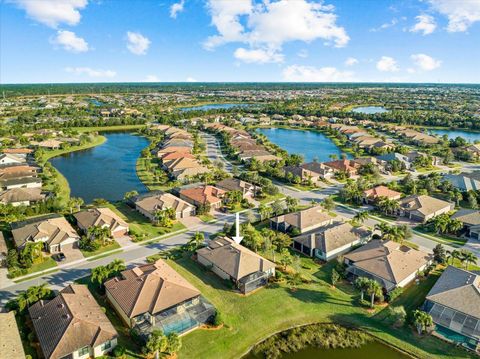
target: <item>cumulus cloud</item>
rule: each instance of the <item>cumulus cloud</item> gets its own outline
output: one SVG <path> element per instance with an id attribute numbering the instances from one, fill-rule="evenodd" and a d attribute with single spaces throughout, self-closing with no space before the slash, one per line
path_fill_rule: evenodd
<path id="1" fill-rule="evenodd" d="M 246 63 L 257 63 L 261 64 L 270 63 L 276 63 L 283 62 L 284 56 L 281 54 L 273 50 L 255 49 L 251 49 L 239 48 L 235 50 L 234 55 L 235 58 L 242 61 Z"/>
<path id="2" fill-rule="evenodd" d="M 89 77 L 96 78 L 112 78 L 116 76 L 116 72 L 111 70 L 91 69 L 93 68 L 87 67 L 69 67 L 65 68 L 66 72 L 81 76 L 81 75 L 85 75 Z"/>
<path id="3" fill-rule="evenodd" d="M 480 21 L 480 1 L 476 0 L 429 0 L 432 9 L 447 17 L 448 21 L 447 31 L 452 32 L 465 32 L 474 23 Z"/>
<path id="4" fill-rule="evenodd" d="M 424 36 L 425 35 L 428 35 L 434 32 L 437 26 L 435 20 L 432 16 L 428 15 L 420 15 L 415 17 L 417 21 L 416 24 L 409 30 L 412 32 L 422 32 Z"/>
<path id="5" fill-rule="evenodd" d="M 176 19 L 178 13 L 183 12 L 184 8 L 185 0 L 182 0 L 177 3 L 172 4 L 170 8 L 170 17 L 174 19 Z"/>
<path id="6" fill-rule="evenodd" d="M 425 54 L 414 54 L 410 57 L 413 62 L 420 70 L 427 71 L 431 71 L 441 66 L 441 61 L 433 58 L 432 57 Z"/>
<path id="7" fill-rule="evenodd" d="M 60 24 L 76 25 L 80 22 L 81 16 L 80 11 L 87 6 L 87 0 L 13 0 L 16 4 L 26 12 L 27 16 L 50 27 L 55 28 Z"/>
<path id="8" fill-rule="evenodd" d="M 56 35 L 51 41 L 52 44 L 63 47 L 67 51 L 75 53 L 87 52 L 89 50 L 89 46 L 87 42 L 82 38 L 77 36 L 74 32 L 63 30 L 59 30 Z"/>
<path id="9" fill-rule="evenodd" d="M 145 55 L 151 43 L 149 39 L 138 32 L 129 32 L 131 31 L 127 32 L 127 49 L 132 53 L 136 55 Z"/>
<path id="10" fill-rule="evenodd" d="M 302 0 L 291 1 L 287 0 L 267 1 L 260 3 L 255 3 L 251 0 L 208 0 L 207 7 L 212 19 L 212 25 L 217 29 L 217 34 L 208 38 L 203 44 L 205 48 L 211 50 L 220 45 L 233 42 L 239 42 L 250 45 L 249 51 L 258 55 L 260 49 L 265 53 L 280 54 L 284 43 L 295 41 L 311 42 L 318 39 L 322 39 L 328 44 L 338 47 L 343 47 L 348 43 L 349 37 L 343 27 L 337 25 L 337 16 L 334 12 L 333 6 Z M 278 60 L 278 55 L 273 57 Z M 251 59 L 247 55 L 246 59 Z"/>
<path id="11" fill-rule="evenodd" d="M 160 79 L 155 75 L 147 75 L 145 79 L 144 78 L 143 82 L 160 82 Z"/>
<path id="12" fill-rule="evenodd" d="M 396 61 L 394 58 L 386 56 L 382 56 L 378 62 L 377 61 L 376 67 L 379 71 L 386 72 L 395 72 L 399 71 L 399 69 Z"/>
<path id="13" fill-rule="evenodd" d="M 353 81 L 353 72 L 347 71 L 340 71 L 334 67 L 323 67 L 319 68 L 311 66 L 292 65 L 283 69 L 282 73 L 284 81 L 295 82 L 338 82 Z"/>
<path id="14" fill-rule="evenodd" d="M 350 57 L 346 59 L 344 64 L 347 66 L 351 66 L 355 65 L 359 63 L 358 59 L 357 59 L 353 57 Z"/>
<path id="15" fill-rule="evenodd" d="M 187 77 L 186 82 L 197 82 L 197 80 L 195 78 L 191 77 Z"/>

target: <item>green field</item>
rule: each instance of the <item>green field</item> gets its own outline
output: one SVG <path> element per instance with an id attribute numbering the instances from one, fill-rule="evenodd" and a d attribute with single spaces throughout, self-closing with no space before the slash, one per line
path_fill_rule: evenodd
<path id="1" fill-rule="evenodd" d="M 110 251 L 121 248 L 121 246 L 115 241 L 113 241 L 113 243 L 103 246 L 101 246 L 98 250 L 94 251 L 89 251 L 81 250 L 82 253 L 85 258 L 91 257 Z"/>

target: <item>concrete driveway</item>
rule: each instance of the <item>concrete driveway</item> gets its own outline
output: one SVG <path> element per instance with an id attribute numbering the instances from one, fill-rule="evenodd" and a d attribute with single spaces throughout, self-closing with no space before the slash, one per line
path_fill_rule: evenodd
<path id="1" fill-rule="evenodd" d="M 83 259 L 84 257 L 82 253 L 79 248 L 74 248 L 70 247 L 68 248 L 62 248 L 62 252 L 63 252 L 66 258 L 65 260 L 60 263 L 64 264 L 69 263 L 79 260 Z"/>
<path id="2" fill-rule="evenodd" d="M 192 215 L 192 217 L 188 217 L 180 219 L 179 220 L 181 223 L 187 227 L 187 229 L 191 229 L 203 223 L 201 219 L 197 217 L 193 217 Z"/>

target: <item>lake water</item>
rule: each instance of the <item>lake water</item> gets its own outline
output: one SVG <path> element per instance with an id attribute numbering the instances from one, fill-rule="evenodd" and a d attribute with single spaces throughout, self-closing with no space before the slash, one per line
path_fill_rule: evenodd
<path id="1" fill-rule="evenodd" d="M 366 344 L 359 348 L 345 349 L 331 349 L 307 348 L 294 353 L 283 354 L 280 359 L 308 359 L 317 358 L 340 359 L 370 359 L 374 358 L 391 359 L 405 359 L 410 357 L 394 349 L 379 342 L 372 342 L 367 344 Z M 263 355 L 257 355 L 249 354 L 244 357 L 244 359 L 263 359 Z"/>
<path id="2" fill-rule="evenodd" d="M 331 160 L 329 155 L 336 154 L 339 159 L 342 152 L 325 134 L 319 132 L 304 130 L 296 130 L 277 128 L 263 128 L 256 130 L 265 135 L 273 143 L 279 146 L 287 151 L 291 154 L 301 154 L 306 162 L 310 162 L 315 158 L 322 162 Z M 352 157 L 347 154 L 347 157 Z"/>
<path id="3" fill-rule="evenodd" d="M 352 112 L 359 113 L 367 114 L 371 114 L 384 113 L 389 111 L 383 107 L 379 106 L 366 106 L 364 107 L 357 107 L 352 109 Z"/>
<path id="4" fill-rule="evenodd" d="M 236 107 L 247 107 L 251 106 L 250 104 L 226 103 L 224 104 L 209 104 L 197 106 L 185 107 L 180 108 L 180 110 L 185 112 L 197 110 L 198 111 L 203 111 L 217 109 L 230 109 Z"/>
<path id="5" fill-rule="evenodd" d="M 136 175 L 136 162 L 141 152 L 149 143 L 146 138 L 128 133 L 105 133 L 106 141 L 102 144 L 93 148 L 74 152 L 51 159 L 50 163 L 65 176 L 69 183 L 72 197 L 81 197 L 86 203 L 90 203 L 96 198 L 103 198 L 110 201 L 121 200 L 126 192 L 134 190 L 144 193 L 147 189 Z"/>
<path id="6" fill-rule="evenodd" d="M 473 132 L 461 130 L 452 130 L 436 129 L 432 129 L 428 131 L 433 134 L 438 134 L 436 135 L 442 136 L 445 134 L 447 135 L 449 139 L 454 139 L 457 137 L 461 137 L 468 141 L 473 143 L 475 141 L 480 141 L 480 132 Z"/>

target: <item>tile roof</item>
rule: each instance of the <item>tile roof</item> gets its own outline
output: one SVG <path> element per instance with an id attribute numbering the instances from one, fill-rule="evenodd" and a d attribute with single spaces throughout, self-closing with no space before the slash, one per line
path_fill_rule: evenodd
<path id="1" fill-rule="evenodd" d="M 0 313 L 0 359 L 25 359 L 25 355 L 22 344 L 19 332 L 14 313 L 13 311 L 6 313 Z"/>
<path id="2" fill-rule="evenodd" d="M 88 228 L 94 226 L 98 226 L 102 227 L 106 225 L 109 228 L 113 231 L 119 227 L 127 227 L 128 229 L 128 224 L 120 217 L 109 208 L 103 207 L 97 208 L 89 209 L 75 213 L 74 216 L 79 224 L 84 228 Z"/>
<path id="3" fill-rule="evenodd" d="M 111 279 L 105 283 L 105 289 L 115 300 L 129 318 L 133 318 L 139 315 L 147 312 L 152 314 L 156 314 L 200 295 L 200 292 L 184 278 L 161 259 L 154 263 L 144 265 L 128 270 L 122 272 L 121 277 Z"/>
<path id="4" fill-rule="evenodd" d="M 202 186 L 184 189 L 180 190 L 180 194 L 185 197 L 190 199 L 198 203 L 205 204 L 213 204 L 217 203 L 222 200 L 222 196 L 227 192 L 223 190 L 210 185 Z"/>
<path id="5" fill-rule="evenodd" d="M 469 225 L 480 225 L 480 210 L 468 209 L 460 209 L 450 217 L 453 219 L 457 219 L 463 223 Z"/>
<path id="6" fill-rule="evenodd" d="M 452 203 L 442 200 L 426 195 L 413 195 L 404 198 L 399 201 L 401 206 L 404 210 L 413 211 L 417 211 L 422 214 L 426 216 L 436 212 L 440 210 L 444 209 L 449 206 L 452 207 Z"/>
<path id="7" fill-rule="evenodd" d="M 315 225 L 322 226 L 326 221 L 331 221 L 334 217 L 324 211 L 323 207 L 319 206 L 316 206 L 303 210 L 290 213 L 276 217 L 271 220 L 277 223 L 281 223 L 285 222 L 301 230 L 308 228 Z"/>
<path id="8" fill-rule="evenodd" d="M 28 309 L 44 355 L 48 359 L 61 358 L 86 346 L 94 347 L 117 337 L 117 332 L 86 286 L 72 284 L 65 288 L 52 300 L 37 302 Z"/>
<path id="9" fill-rule="evenodd" d="M 385 186 L 381 185 L 365 191 L 364 192 L 364 196 L 370 198 L 377 199 L 375 198 L 385 197 L 391 199 L 400 198 L 401 194 L 401 193 L 390 189 Z"/>
<path id="10" fill-rule="evenodd" d="M 172 208 L 177 212 L 182 212 L 187 209 L 191 209 L 195 208 L 191 204 L 169 193 L 155 193 L 154 195 L 148 196 L 144 196 L 135 202 L 135 205 L 147 212 L 153 214 L 157 210 L 162 210 Z"/>

